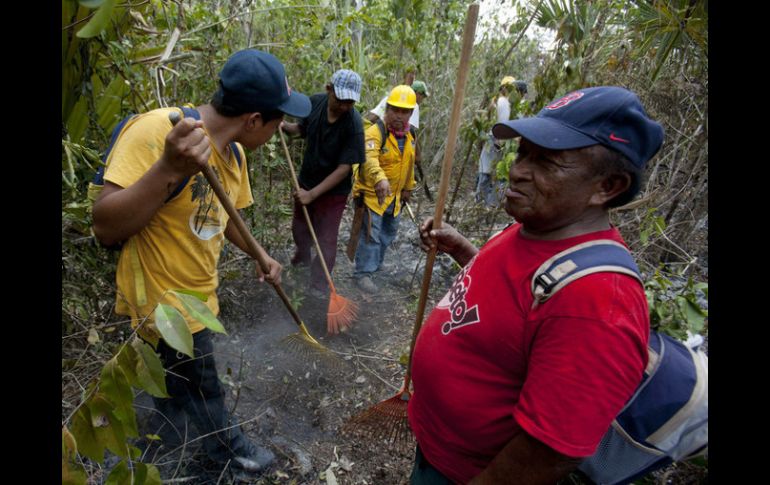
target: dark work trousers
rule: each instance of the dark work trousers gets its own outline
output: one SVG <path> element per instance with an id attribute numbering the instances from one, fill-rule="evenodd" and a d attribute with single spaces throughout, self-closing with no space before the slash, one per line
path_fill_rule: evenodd
<path id="1" fill-rule="evenodd" d="M 225 405 L 225 392 L 218 378 L 213 352 L 212 332 L 205 329 L 193 335 L 195 360 L 186 355 L 171 348 L 161 339 L 158 345 L 157 351 L 166 370 L 166 386 L 170 398 L 153 398 L 156 410 L 162 413 L 161 419 L 170 421 L 179 440 L 183 441 L 185 430 L 185 414 L 195 426 L 201 436 L 210 435 L 202 439 L 204 449 L 211 460 L 222 465 L 234 456 L 249 456 L 253 446 L 243 433 L 239 426 L 223 431 L 219 431 L 232 426 Z"/>
<path id="2" fill-rule="evenodd" d="M 307 206 L 308 212 L 328 269 L 331 274 L 336 261 L 338 232 L 341 220 L 347 199 L 347 195 L 333 194 L 323 194 Z M 302 209 L 302 205 L 295 200 L 292 224 L 292 235 L 297 248 L 292 261 L 293 265 L 311 263 L 311 247 L 315 246 Z M 312 260 L 311 271 L 311 281 L 314 288 L 325 291 L 328 287 L 323 269 L 317 257 Z"/>
<path id="3" fill-rule="evenodd" d="M 410 478 L 410 485 L 452 485 L 453 482 L 443 475 L 428 462 L 423 455 L 418 445 L 415 454 L 415 461 Z"/>

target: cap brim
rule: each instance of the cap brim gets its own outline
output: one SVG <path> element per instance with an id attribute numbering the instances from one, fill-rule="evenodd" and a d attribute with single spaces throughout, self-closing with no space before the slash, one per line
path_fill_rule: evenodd
<path id="1" fill-rule="evenodd" d="M 334 86 L 334 90 L 336 98 L 341 101 L 351 101 L 358 102 L 360 99 L 360 93 L 355 92 L 355 91 Z"/>
<path id="2" fill-rule="evenodd" d="M 551 119 L 539 117 L 532 117 L 503 122 L 495 124 L 492 129 L 493 136 L 498 139 L 505 139 L 520 136 L 539 146 L 550 149 L 560 150 L 580 148 L 600 143 L 599 141 L 591 137 Z"/>
<path id="3" fill-rule="evenodd" d="M 292 91 L 288 99 L 283 103 L 277 107 L 277 109 L 290 116 L 301 118 L 308 116 L 311 110 L 311 103 L 308 97 L 300 92 Z"/>

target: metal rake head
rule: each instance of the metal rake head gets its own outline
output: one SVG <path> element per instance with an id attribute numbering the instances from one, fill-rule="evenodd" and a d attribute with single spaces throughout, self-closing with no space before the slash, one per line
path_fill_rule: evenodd
<path id="1" fill-rule="evenodd" d="M 414 451 L 415 440 L 408 421 L 408 396 L 402 392 L 395 396 L 370 407 L 353 417 L 343 425 L 341 431 L 346 434 L 356 435 L 384 445 L 391 449 L 406 452 Z"/>
<path id="2" fill-rule="evenodd" d="M 307 331 L 306 327 L 302 324 L 299 332 L 286 336 L 280 342 L 291 352 L 305 360 L 316 358 L 323 363 L 335 368 L 344 367 L 344 361 L 335 353 L 320 343 Z"/>

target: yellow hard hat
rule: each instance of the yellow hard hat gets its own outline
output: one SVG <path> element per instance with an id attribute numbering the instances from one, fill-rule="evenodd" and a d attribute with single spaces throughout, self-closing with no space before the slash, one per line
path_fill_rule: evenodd
<path id="1" fill-rule="evenodd" d="M 500 83 L 500 86 L 504 86 L 514 84 L 516 80 L 515 79 L 514 77 L 510 76 L 507 76 L 503 77 Z"/>
<path id="2" fill-rule="evenodd" d="M 390 93 L 387 100 L 387 104 L 397 107 L 410 109 L 414 109 L 417 103 L 416 100 L 416 95 L 414 91 L 410 86 L 404 85 L 395 86 Z"/>

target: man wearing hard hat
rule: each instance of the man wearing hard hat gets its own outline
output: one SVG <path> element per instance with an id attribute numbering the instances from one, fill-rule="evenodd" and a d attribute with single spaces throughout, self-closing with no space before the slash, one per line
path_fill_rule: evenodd
<path id="1" fill-rule="evenodd" d="M 389 93 L 383 119 L 369 127 L 365 132 L 366 161 L 358 168 L 352 194 L 363 198 L 359 211 L 363 211 L 360 227 L 365 229 L 358 239 L 355 255 L 355 266 L 354 277 L 359 287 L 368 294 L 379 291 L 372 279 L 374 272 L 381 268 L 387 247 L 396 237 L 402 202 L 408 201 L 416 184 L 414 176 L 415 141 L 410 129 L 409 119 L 417 104 L 415 91 L 407 85 L 398 85 Z"/>

